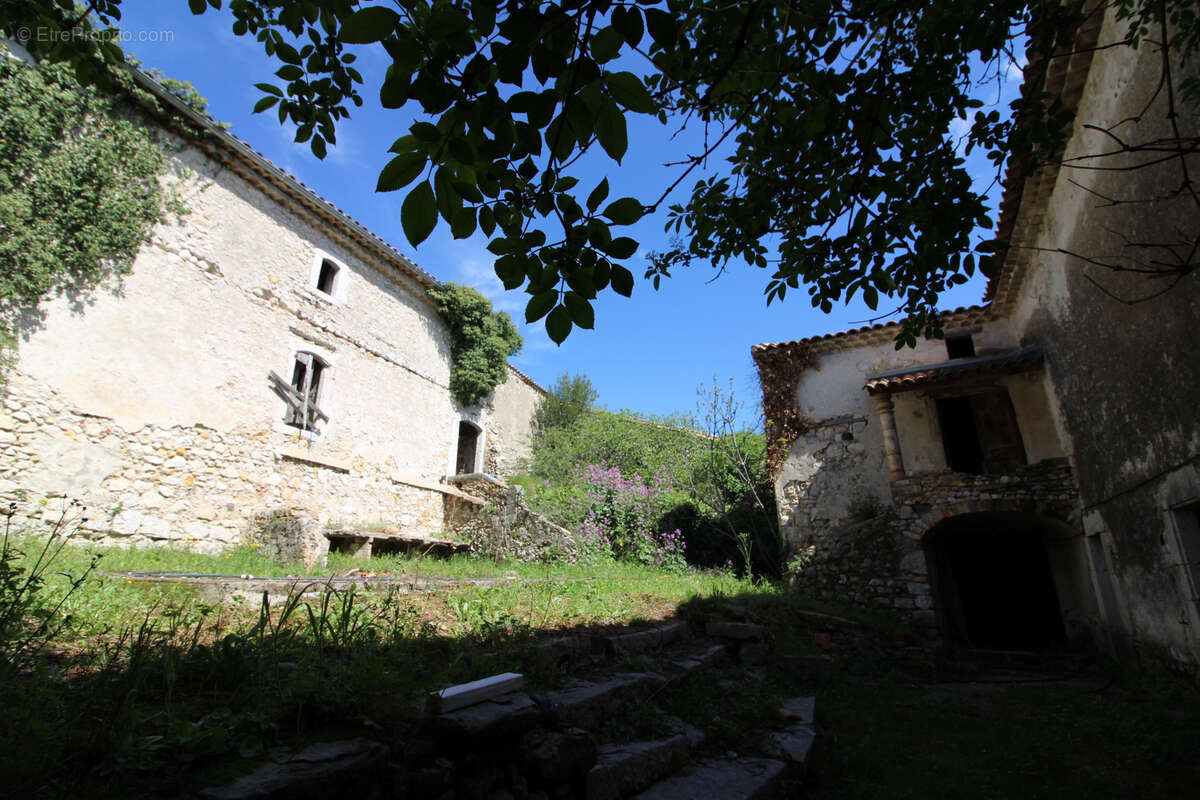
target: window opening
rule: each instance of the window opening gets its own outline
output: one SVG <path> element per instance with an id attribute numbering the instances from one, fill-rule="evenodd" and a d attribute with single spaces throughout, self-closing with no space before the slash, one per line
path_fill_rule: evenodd
<path id="1" fill-rule="evenodd" d="M 979 394 L 939 399 L 937 407 L 947 465 L 953 471 L 974 474 L 1008 474 L 1027 462 L 1022 440 L 1010 399 L 1005 391 L 993 391 Z"/>
<path id="2" fill-rule="evenodd" d="M 950 359 L 970 358 L 976 355 L 972 337 L 969 334 L 964 336 L 949 336 L 945 339 L 945 343 L 947 354 Z"/>
<path id="3" fill-rule="evenodd" d="M 291 382 L 287 381 L 272 371 L 269 375 L 273 390 L 289 405 L 284 418 L 285 424 L 298 428 L 303 431 L 317 432 L 317 421 L 328 421 L 329 417 L 322 411 L 318 405 L 326 365 L 319 357 L 307 352 L 301 352 L 296 354 Z"/>
<path id="4" fill-rule="evenodd" d="M 339 270 L 338 266 L 328 259 L 322 261 L 318 275 L 316 288 L 320 291 L 331 296 L 334 294 L 335 283 Z"/>

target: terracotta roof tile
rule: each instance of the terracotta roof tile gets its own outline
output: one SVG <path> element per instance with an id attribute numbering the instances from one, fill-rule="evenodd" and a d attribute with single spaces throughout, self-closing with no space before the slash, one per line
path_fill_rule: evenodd
<path id="1" fill-rule="evenodd" d="M 1041 346 L 1032 346 L 1018 350 L 986 355 L 970 358 L 956 359 L 936 364 L 902 368 L 881 373 L 868 377 L 864 386 L 871 395 L 886 392 L 899 392 L 984 374 L 1000 374 L 1024 371 L 1042 363 L 1044 356 Z"/>

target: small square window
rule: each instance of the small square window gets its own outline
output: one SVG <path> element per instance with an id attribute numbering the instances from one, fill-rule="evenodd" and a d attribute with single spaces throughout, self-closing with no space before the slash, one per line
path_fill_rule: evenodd
<path id="1" fill-rule="evenodd" d="M 316 286 L 318 290 L 333 297 L 337 280 L 340 269 L 337 265 L 328 259 L 324 259 L 321 263 L 319 270 Z"/>
<path id="2" fill-rule="evenodd" d="M 947 354 L 950 359 L 970 358 L 976 355 L 972 337 L 969 334 L 964 336 L 948 336 L 945 341 Z"/>

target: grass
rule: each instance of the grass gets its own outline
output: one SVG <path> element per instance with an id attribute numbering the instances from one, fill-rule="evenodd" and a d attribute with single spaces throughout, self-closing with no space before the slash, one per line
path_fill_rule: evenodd
<path id="1" fill-rule="evenodd" d="M 398 556 L 361 561 L 332 555 L 326 567 L 307 571 L 299 564 L 274 564 L 250 546 L 215 556 L 176 550 L 125 550 L 65 546 L 26 611 L 57 607 L 68 623 L 49 640 L 39 657 L 0 664 L 7 674 L 0 676 L 0 772 L 7 777 L 6 791 L 43 796 L 73 795 L 82 789 L 101 794 L 174 792 L 181 778 L 190 784 L 240 756 L 255 757 L 274 744 L 299 741 L 334 730 L 401 737 L 416 717 L 422 692 L 508 670 L 522 671 L 534 684 L 553 685 L 578 664 L 546 662 L 529 644 L 574 629 L 662 618 L 691 597 L 755 590 L 725 573 L 667 575 L 634 565 L 553 566 L 494 563 L 459 557 L 444 561 Z M 503 578 L 491 585 L 450 585 L 431 593 L 339 591 L 244 602 L 204 600 L 186 585 L 140 582 L 119 573 L 156 572 L 315 577 L 353 570 L 381 574 Z M 14 575 L 31 566 L 43 540 L 16 541 L 25 554 L 5 560 Z"/>
<path id="2" fill-rule="evenodd" d="M 908 631 L 892 619 L 798 597 L 775 585 L 750 583 L 723 573 L 665 574 L 630 564 L 552 565 L 499 564 L 458 556 L 441 562 L 402 555 L 362 561 L 335 556 L 320 570 L 271 563 L 249 546 L 218 557 L 166 550 L 126 551 L 67 547 L 59 554 L 39 594 L 44 607 L 60 604 L 71 620 L 35 658 L 0 665 L 0 768 L 8 794 L 41 796 L 178 794 L 258 757 L 271 746 L 333 736 L 366 735 L 404 741 L 424 691 L 513 669 L 543 688 L 602 668 L 589 654 L 559 663 L 532 645 L 570 631 L 684 615 L 698 625 L 715 618 L 750 621 L 768 626 L 775 657 L 763 668 L 729 667 L 692 676 L 595 733 L 604 742 L 662 734 L 661 709 L 706 730 L 705 754 L 750 753 L 761 731 L 780 725 L 779 702 L 786 697 L 816 694 L 821 733 L 805 783 L 808 795 L 832 798 L 1185 797 L 1193 793 L 1200 771 L 1194 744 L 1200 731 L 1200 703 L 1194 686 L 1094 666 L 1092 675 L 1112 676 L 1101 688 L 1001 687 L 984 693 L 928 692 L 933 677 L 898 660 Z M 339 592 L 244 602 L 206 602 L 183 586 L 139 583 L 93 575 L 77 582 L 98 555 L 98 570 L 313 576 L 359 569 L 379 574 L 504 578 L 489 585 L 453 585 L 422 594 Z M 653 658 L 634 656 L 621 669 L 654 669 Z M 25 540 L 27 566 L 38 541 Z M 833 640 L 832 656 L 818 643 Z"/>

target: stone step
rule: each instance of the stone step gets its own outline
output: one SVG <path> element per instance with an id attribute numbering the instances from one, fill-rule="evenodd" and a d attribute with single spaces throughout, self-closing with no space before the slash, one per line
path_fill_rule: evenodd
<path id="1" fill-rule="evenodd" d="M 676 621 L 664 623 L 647 630 L 614 635 L 596 635 L 592 638 L 596 651 L 614 655 L 635 654 L 659 649 L 672 642 L 683 637 L 686 633 L 686 623 Z"/>
<path id="2" fill-rule="evenodd" d="M 699 643 L 679 652 L 675 653 L 665 662 L 664 667 L 671 672 L 685 675 L 697 670 L 715 666 L 722 662 L 728 654 L 726 647 L 720 644 Z"/>
<path id="3" fill-rule="evenodd" d="M 667 717 L 671 732 L 666 738 L 650 741 L 605 745 L 599 748 L 596 762 L 588 774 L 586 784 L 586 800 L 615 800 L 646 788 L 669 773 L 686 758 L 691 749 L 701 744 L 704 738 L 703 732 L 674 717 Z"/>
<path id="4" fill-rule="evenodd" d="M 543 706 L 524 692 L 513 692 L 493 699 L 426 719 L 423 732 L 437 741 L 452 741 L 463 744 L 518 736 L 540 724 L 544 718 Z"/>
<path id="5" fill-rule="evenodd" d="M 655 673 L 621 673 L 601 683 L 578 681 L 569 684 L 562 689 L 536 696 L 538 704 L 556 724 L 591 729 L 597 727 L 602 720 L 619 712 L 628 703 L 644 698 L 665 686 L 668 681 L 665 676 Z"/>
<path id="6" fill-rule="evenodd" d="M 798 697 L 786 700 L 781 704 L 780 711 L 790 724 L 782 730 L 768 733 L 764 736 L 760 749 L 763 754 L 769 757 L 783 760 L 793 766 L 804 767 L 816 737 L 815 727 L 815 697 Z"/>
<path id="7" fill-rule="evenodd" d="M 661 781 L 637 796 L 638 800 L 693 800 L 698 797 L 707 800 L 760 800 L 771 797 L 781 789 L 787 773 L 787 762 L 775 759 L 745 757 L 741 758 L 711 759 L 697 762 L 673 777 Z"/>
<path id="8" fill-rule="evenodd" d="M 198 795 L 209 800 L 262 800 L 268 798 L 286 798 L 300 800 L 346 794 L 357 795 L 380 783 L 386 774 L 387 747 L 380 742 L 361 738 L 310 745 L 298 752 L 259 766 L 248 774 L 222 785 L 201 789 Z"/>

